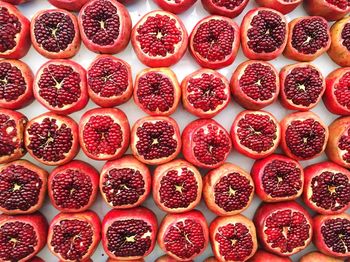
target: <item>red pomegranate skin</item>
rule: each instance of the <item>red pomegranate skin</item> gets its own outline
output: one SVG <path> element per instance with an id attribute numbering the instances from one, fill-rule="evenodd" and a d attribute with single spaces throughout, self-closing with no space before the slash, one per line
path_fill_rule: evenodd
<path id="1" fill-rule="evenodd" d="M 58 8 L 64 9 L 70 11 L 77 12 L 90 0 L 48 0 L 51 4 Z"/>
<path id="2" fill-rule="evenodd" d="M 248 260 L 248 262 L 292 262 L 292 260 L 290 258 L 286 257 L 281 257 L 263 250 L 261 249 L 257 251 L 253 257 Z"/>
<path id="3" fill-rule="evenodd" d="M 154 0 L 155 3 L 163 10 L 171 12 L 175 14 L 179 14 L 184 12 L 186 11 L 194 5 L 197 1 L 198 0 L 185 0 L 177 1 L 159 0 Z"/>
<path id="4" fill-rule="evenodd" d="M 287 14 L 291 12 L 296 8 L 302 3 L 302 0 L 289 1 L 279 0 L 255 0 L 256 3 L 261 6 L 274 9 L 282 13 L 283 14 Z"/>
<path id="5" fill-rule="evenodd" d="M 337 258 L 331 257 L 317 251 L 313 251 L 315 252 L 310 252 L 306 254 L 300 258 L 299 262 L 315 262 L 313 261 L 322 262 L 343 262 L 343 260 Z"/>
<path id="6" fill-rule="evenodd" d="M 337 21 L 332 25 L 330 30 L 331 40 L 331 45 L 328 50 L 328 54 L 331 59 L 337 64 L 342 67 L 350 67 L 350 61 L 349 57 L 350 53 L 350 41 L 349 43 L 350 35 L 350 18 L 349 16 Z"/>
<path id="7" fill-rule="evenodd" d="M 307 13 L 312 16 L 319 16 L 323 17 L 328 21 L 332 21 L 339 20 L 345 16 L 349 14 L 350 8 L 350 4 L 346 1 L 342 1 L 322 0 L 305 0 L 304 3 L 304 7 Z"/>
<path id="8" fill-rule="evenodd" d="M 249 2 L 248 0 L 236 1 L 224 1 L 206 0 L 202 0 L 202 4 L 205 10 L 211 14 L 216 15 L 224 16 L 230 18 L 234 18 L 241 14 L 244 9 L 248 3 Z"/>

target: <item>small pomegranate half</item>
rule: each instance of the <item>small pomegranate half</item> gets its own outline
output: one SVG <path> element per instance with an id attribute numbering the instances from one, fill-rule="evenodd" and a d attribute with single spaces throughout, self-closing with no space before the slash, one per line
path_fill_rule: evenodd
<path id="1" fill-rule="evenodd" d="M 86 212 L 74 213 L 60 213 L 54 217 L 50 224 L 48 235 L 47 244 L 50 251 L 62 261 L 86 261 L 93 255 L 101 239 L 101 226 L 99 218 L 95 212 L 91 211 L 84 211 Z"/>
<path id="2" fill-rule="evenodd" d="M 79 122 L 79 137 L 80 145 L 84 153 L 90 158 L 96 160 L 111 160 L 119 158 L 123 155 L 128 148 L 130 139 L 130 128 L 128 119 L 124 112 L 116 108 L 95 108 L 84 113 Z"/>
<path id="3" fill-rule="evenodd" d="M 300 258 L 299 262 L 316 262 L 314 261 L 321 262 L 343 262 L 343 260 L 328 256 L 323 254 L 319 252 L 313 251 L 315 252 L 310 252 Z"/>
<path id="4" fill-rule="evenodd" d="M 197 0 L 154 0 L 154 1 L 158 6 L 164 10 L 175 14 L 179 14 L 184 12 L 186 11 L 195 4 Z"/>
<path id="5" fill-rule="evenodd" d="M 181 97 L 181 90 L 176 76 L 172 70 L 168 68 L 149 68 L 143 70 L 137 74 L 135 81 L 133 96 L 135 104 L 136 104 L 146 113 L 150 115 L 162 115 L 167 116 L 172 114 L 176 110 Z"/>
<path id="6" fill-rule="evenodd" d="M 207 248 L 209 239 L 208 225 L 203 214 L 197 210 L 193 210 L 188 212 L 177 214 L 167 214 L 162 221 L 159 229 L 157 242 L 161 249 L 176 260 L 187 261 L 195 258 L 201 254 Z"/>
<path id="7" fill-rule="evenodd" d="M 151 165 L 157 165 L 172 161 L 180 153 L 181 147 L 181 139 L 179 127 L 175 120 L 169 117 L 163 116 L 150 116 L 139 119 L 134 125 L 131 131 L 131 142 L 130 144 L 133 155 L 141 162 Z"/>
<path id="8" fill-rule="evenodd" d="M 192 56 L 201 67 L 213 69 L 219 69 L 231 65 L 234 61 L 237 55 L 240 43 L 240 30 L 238 25 L 232 19 L 221 16 L 208 16 L 199 21 L 193 29 L 190 36 L 189 49 Z"/>
<path id="9" fill-rule="evenodd" d="M 28 120 L 22 113 L 6 109 L 0 109 L 0 164 L 6 163 L 20 158 L 26 154 L 26 150 L 24 146 L 24 130 Z"/>
<path id="10" fill-rule="evenodd" d="M 303 0 L 295 0 L 291 1 L 283 0 L 255 0 L 255 2 L 259 5 L 263 7 L 270 8 L 275 10 L 278 11 L 283 14 L 287 14 L 291 12 L 299 6 L 302 1 Z"/>
<path id="11" fill-rule="evenodd" d="M 305 0 L 304 3 L 304 7 L 307 13 L 312 16 L 320 16 L 325 18 L 326 20 L 331 21 L 339 20 L 350 13 L 350 3 L 346 0 Z"/>
<path id="12" fill-rule="evenodd" d="M 239 167 L 229 163 L 225 163 L 219 167 L 208 172 L 203 181 L 203 197 L 208 208 L 214 213 L 220 216 L 229 216 L 241 213 L 248 208 L 253 199 L 254 191 L 254 183 L 249 174 Z"/>
<path id="13" fill-rule="evenodd" d="M 278 97 L 280 87 L 278 73 L 272 64 L 263 61 L 249 60 L 240 64 L 233 73 L 230 81 L 231 91 L 236 101 L 244 108 L 254 110 L 259 110 L 273 103 Z"/>
<path id="14" fill-rule="evenodd" d="M 90 65 L 87 71 L 87 76 L 88 92 L 90 97 L 93 102 L 102 107 L 114 107 L 126 102 L 131 98 L 133 89 L 131 69 L 130 65 L 124 61 L 111 55 L 99 55 Z"/>
<path id="15" fill-rule="evenodd" d="M 79 12 L 80 10 L 89 0 L 48 0 L 51 4 L 58 8 L 64 9 L 70 11 Z"/>
<path id="16" fill-rule="evenodd" d="M 346 17 L 338 21 L 333 24 L 330 29 L 331 41 L 331 45 L 328 50 L 328 54 L 331 59 L 340 66 L 345 67 L 350 67 L 350 58 L 349 60 L 350 52 L 350 17 Z"/>
<path id="17" fill-rule="evenodd" d="M 281 256 L 290 256 L 301 251 L 309 245 L 312 239 L 313 232 L 312 225 L 312 219 L 305 209 L 294 201 L 289 202 L 269 203 L 263 203 L 256 212 L 254 218 L 254 223 L 256 227 L 258 238 L 263 247 L 268 251 Z"/>
<path id="18" fill-rule="evenodd" d="M 326 147 L 327 142 L 329 134 L 327 125 L 316 114 L 312 112 L 298 112 L 287 115 L 280 123 L 281 127 L 281 146 L 285 154 L 291 158 L 298 160 L 307 160 L 315 158 L 322 154 Z"/>
<path id="19" fill-rule="evenodd" d="M 253 257 L 248 260 L 248 262 L 292 262 L 292 260 L 290 258 L 286 257 L 281 257 L 271 253 L 267 252 L 263 250 L 258 250 Z M 319 261 L 317 262 L 321 262 L 323 261 Z M 326 262 L 325 260 L 324 262 Z M 331 260 L 330 262 L 332 262 Z"/>
<path id="20" fill-rule="evenodd" d="M 202 178 L 200 173 L 196 167 L 185 161 L 180 159 L 178 159 L 156 167 L 152 180 L 152 185 L 153 199 L 159 208 L 168 213 L 180 213 L 192 210 L 194 208 L 198 205 L 201 199 L 202 191 Z"/>
<path id="21" fill-rule="evenodd" d="M 102 224 L 102 242 L 104 250 L 110 258 L 119 261 L 127 260 L 130 261 L 141 259 L 151 253 L 154 248 L 158 228 L 156 215 L 150 210 L 143 207 L 136 208 L 125 210 L 112 210 L 105 215 Z"/>
<path id="22" fill-rule="evenodd" d="M 36 74 L 33 89 L 35 98 L 44 106 L 49 110 L 58 114 L 66 115 L 80 110 L 84 108 L 88 101 L 88 96 L 86 78 L 86 73 L 85 69 L 74 61 L 63 59 L 54 59 L 56 60 L 51 60 L 42 65 Z"/>
<path id="23" fill-rule="evenodd" d="M 132 30 L 131 42 L 134 50 L 139 60 L 148 67 L 169 67 L 177 63 L 182 58 L 186 51 L 188 42 L 188 37 L 186 29 L 179 17 L 169 12 L 159 10 L 155 10 L 148 13 L 139 20 Z"/>
<path id="24" fill-rule="evenodd" d="M 182 100 L 184 108 L 189 112 L 201 118 L 210 118 L 215 116 L 225 109 L 231 100 L 230 95 L 230 90 L 229 83 L 225 77 L 220 73 L 210 69 L 203 69 L 198 70 L 187 76 L 183 80 L 181 84 L 182 94 Z"/>
<path id="25" fill-rule="evenodd" d="M 288 30 L 287 21 L 283 14 L 273 9 L 261 7 L 250 10 L 244 17 L 241 26 L 241 34 L 242 48 L 243 52 L 248 59 L 263 60 L 271 60 L 276 58 L 281 55 L 286 45 L 287 41 Z"/>
<path id="26" fill-rule="evenodd" d="M 103 167 L 100 176 L 100 182 L 99 187 L 103 198 L 110 207 L 117 209 L 125 209 L 135 207 L 141 205 L 147 198 L 150 193 L 151 187 L 151 176 L 150 171 L 147 166 L 129 154 L 119 159 L 107 162 Z"/>
<path id="27" fill-rule="evenodd" d="M 203 6 L 210 14 L 224 16 L 230 18 L 234 18 L 241 14 L 244 9 L 248 3 L 250 1 L 248 0 L 202 0 L 202 4 Z"/>
<path id="28" fill-rule="evenodd" d="M 78 131 L 78 126 L 74 120 L 67 116 L 62 116 L 51 112 L 47 112 L 34 118 L 28 122 L 25 131 L 25 147 L 34 159 L 46 165 L 62 165 L 71 161 L 77 154 L 79 150 Z"/>

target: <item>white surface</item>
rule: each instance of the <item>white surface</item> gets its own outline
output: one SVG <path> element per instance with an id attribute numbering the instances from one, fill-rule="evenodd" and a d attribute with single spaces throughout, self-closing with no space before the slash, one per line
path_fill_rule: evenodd
<path id="1" fill-rule="evenodd" d="M 209 14 L 202 7 L 200 0 L 196 4 L 186 12 L 180 15 L 189 33 L 190 33 L 196 22 Z M 137 0 L 135 4 L 130 5 L 127 7 L 130 13 L 134 25 L 143 15 L 152 10 L 159 9 L 151 0 Z M 214 118 L 229 131 L 234 118 L 239 112 L 243 110 L 237 103 L 231 101 L 228 107 Z M 180 81 L 187 75 L 199 68 L 188 52 L 178 64 L 172 67 Z M 32 2 L 19 6 L 24 15 L 30 19 L 38 10 L 54 8 L 45 0 L 33 0 Z M 145 66 L 139 62 L 130 44 L 126 50 L 116 56 L 125 60 L 131 64 L 134 78 L 136 73 L 142 70 Z M 132 99 L 119 107 L 127 114 L 131 125 L 138 119 L 145 115 L 134 103 Z M 32 69 L 34 74 L 47 59 L 42 56 L 32 48 L 24 60 Z M 73 59 L 84 67 L 87 68 L 97 54 L 86 49 L 82 44 L 80 51 Z M 249 172 L 253 162 L 254 161 L 234 151 L 234 152 L 229 155 L 228 161 L 238 165 Z M 337 67 L 326 54 L 325 54 L 312 63 L 320 68 L 324 76 L 326 75 Z M 191 121 L 196 118 L 184 110 L 181 105 L 173 115 L 182 130 Z M 36 101 L 20 111 L 30 119 L 46 111 L 48 111 Z M 279 121 L 290 112 L 282 107 L 278 102 L 264 109 L 275 115 Z M 329 125 L 336 116 L 329 113 L 321 102 L 313 111 L 317 114 Z M 232 65 L 219 71 L 229 79 L 236 66 L 246 60 L 240 48 L 238 56 Z M 102 218 L 110 209 L 99 196 L 92 208 Z M 44 206 L 41 211 L 49 221 L 59 212 L 52 206 L 47 198 Z M 295 61 L 289 60 L 282 56 L 270 62 L 279 70 L 285 65 L 295 63 Z M 100 171 L 105 161 L 94 161 L 86 157 L 81 150 L 76 158 L 93 164 Z M 159 223 L 165 213 L 159 210 L 155 205 L 151 197 L 143 205 L 157 213 Z M 260 201 L 256 196 L 251 205 L 243 214 L 251 219 Z M 101 243 L 93 256 L 93 261 L 106 261 L 107 257 L 104 253 Z M 215 216 L 206 207 L 203 200 L 198 207 L 205 215 L 209 224 Z M 288 21 L 296 17 L 307 15 L 300 5 L 296 10 L 286 16 Z M 245 13 L 257 6 L 254 0 L 250 0 L 250 2 L 241 15 L 234 19 L 239 25 Z M 157 245 L 154 250 L 145 260 L 151 262 L 164 253 Z M 39 256 L 47 261 L 57 261 L 58 259 L 50 253 L 46 247 L 39 255 Z M 97 107 L 91 100 L 87 107 L 81 111 L 70 115 L 78 122 L 81 116 L 86 110 Z M 195 259 L 195 261 L 202 261 L 213 254 L 209 246 L 203 254 Z M 315 249 L 314 245 L 310 245 L 307 249 L 293 256 L 293 261 L 297 261 L 303 254 Z M 326 159 L 324 154 L 315 160 L 302 162 L 303 167 Z M 41 166 L 50 172 L 54 168 L 41 165 L 27 154 L 25 158 Z M 204 170 L 201 175 L 206 175 Z"/>

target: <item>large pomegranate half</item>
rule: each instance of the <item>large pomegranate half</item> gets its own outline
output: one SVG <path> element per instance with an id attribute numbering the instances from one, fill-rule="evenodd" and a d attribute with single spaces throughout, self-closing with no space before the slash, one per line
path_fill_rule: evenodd
<path id="1" fill-rule="evenodd" d="M 89 0 L 48 0 L 51 4 L 58 8 L 64 9 L 70 11 L 78 12 Z"/>
<path id="2" fill-rule="evenodd" d="M 190 36 L 189 47 L 189 51 L 198 64 L 204 68 L 219 69 L 231 65 L 234 61 L 237 55 L 240 43 L 239 27 L 233 20 L 222 16 L 208 16 L 199 21 L 193 29 Z"/>
<path id="3" fill-rule="evenodd" d="M 291 1 L 285 0 L 255 0 L 255 2 L 259 5 L 263 7 L 270 8 L 275 10 L 278 11 L 283 14 L 287 14 L 291 12 L 299 6 L 302 1 L 303 0 L 295 0 Z"/>
<path id="4" fill-rule="evenodd" d="M 134 50 L 139 60 L 148 67 L 168 67 L 177 63 L 182 58 L 186 51 L 188 42 L 188 37 L 186 29 L 179 17 L 169 12 L 159 10 L 155 10 L 148 13 L 139 20 L 132 30 L 131 42 Z"/>
<path id="5" fill-rule="evenodd" d="M 339 20 L 350 13 L 350 5 L 349 1 L 345 0 L 305 0 L 304 2 L 304 6 L 307 13 L 312 16 L 321 16 L 325 18 L 326 20 L 331 21 Z"/>
<path id="6" fill-rule="evenodd" d="M 205 9 L 210 13 L 214 15 L 216 15 L 225 16 L 230 18 L 234 18 L 242 13 L 242 12 L 246 6 L 248 4 L 249 0 L 202 0 L 202 4 L 204 8 Z"/>
<path id="7" fill-rule="evenodd" d="M 300 258 L 299 262 L 316 262 L 314 261 L 321 262 L 343 262 L 343 260 L 328 256 L 323 254 L 319 252 L 313 251 L 315 252 L 310 252 Z"/>
<path id="8" fill-rule="evenodd" d="M 164 10 L 175 14 L 179 14 L 184 12 L 194 5 L 197 0 L 154 0 L 154 1 L 158 6 Z"/>
<path id="9" fill-rule="evenodd" d="M 336 22 L 332 25 L 330 30 L 331 40 L 331 45 L 328 50 L 328 54 L 332 60 L 340 66 L 344 67 L 346 66 L 350 67 L 350 58 L 349 60 L 350 52 L 350 17 L 346 17 Z"/>
<path id="10" fill-rule="evenodd" d="M 250 262 L 292 262 L 292 260 L 290 258 L 286 257 L 281 257 L 271 253 L 265 251 L 261 249 L 262 250 L 258 250 L 252 258 L 247 261 Z M 320 262 L 327 262 L 325 261 L 317 261 Z M 331 262 L 336 262 L 334 261 L 328 261 Z M 313 261 L 308 261 L 311 262 Z"/>

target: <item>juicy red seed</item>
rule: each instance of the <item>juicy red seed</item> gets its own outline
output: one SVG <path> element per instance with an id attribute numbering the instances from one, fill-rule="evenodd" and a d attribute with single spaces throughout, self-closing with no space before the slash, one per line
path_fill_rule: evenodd
<path id="1" fill-rule="evenodd" d="M 212 0 L 212 1 L 216 6 L 223 7 L 230 10 L 233 10 L 240 6 L 242 4 L 243 0 Z"/>
<path id="2" fill-rule="evenodd" d="M 193 47 L 195 51 L 202 57 L 208 60 L 213 62 L 225 60 L 232 52 L 232 47 L 234 40 L 234 29 L 227 21 L 215 19 L 210 19 L 212 20 L 202 22 L 197 29 L 193 38 Z"/>
<path id="3" fill-rule="evenodd" d="M 186 219 L 176 223 L 168 228 L 164 237 L 165 249 L 180 258 L 184 259 L 189 258 L 197 254 L 199 254 L 204 247 L 205 239 L 202 226 L 200 223 L 192 219 Z"/>
<path id="4" fill-rule="evenodd" d="M 336 98 L 338 103 L 342 106 L 348 108 L 346 109 L 350 110 L 350 72 L 347 72 L 340 78 L 337 84 L 335 84 L 334 89 L 334 94 Z"/>
<path id="5" fill-rule="evenodd" d="M 324 241 L 328 248 L 337 253 L 342 254 L 348 254 L 350 249 L 350 221 L 345 218 L 335 218 L 333 219 L 327 219 L 324 224 L 321 228 L 321 233 Z"/>
<path id="6" fill-rule="evenodd" d="M 292 33 L 292 46 L 301 53 L 310 55 L 315 53 L 319 50 L 326 47 L 328 43 L 329 39 L 329 35 L 327 34 L 328 30 L 328 25 L 321 18 L 317 17 L 313 17 L 311 18 L 305 18 L 298 22 L 294 27 Z"/>
<path id="7" fill-rule="evenodd" d="M 145 194 L 145 182 L 142 175 L 139 170 L 128 168 L 113 168 L 104 175 L 103 180 L 102 191 L 107 199 L 108 203 L 111 203 L 113 206 L 118 207 L 125 205 L 129 205 L 134 204 Z"/>
<path id="8" fill-rule="evenodd" d="M 251 253 L 253 249 L 253 242 L 252 237 L 249 230 L 245 225 L 240 223 L 234 224 L 229 224 L 219 227 L 218 231 L 215 235 L 215 239 L 219 244 L 219 251 L 220 255 L 224 257 L 226 261 L 245 261 L 246 259 Z"/>
<path id="9" fill-rule="evenodd" d="M 5 114 L 0 114 L 0 157 L 4 156 L 8 156 L 12 155 L 15 151 L 21 147 L 19 143 L 19 139 L 17 138 L 18 132 L 15 120 L 10 118 L 11 117 Z"/>
<path id="10" fill-rule="evenodd" d="M 286 36 L 286 23 L 282 19 L 280 15 L 273 11 L 262 10 L 257 13 L 252 19 L 250 23 L 250 27 L 247 32 L 248 40 L 247 44 L 250 49 L 257 53 L 269 53 L 273 52 L 277 50 L 281 47 L 285 40 Z"/>
<path id="11" fill-rule="evenodd" d="M 13 66 L 9 63 L 5 61 L 1 62 L 0 63 L 0 100 L 7 101 L 5 102 L 10 102 L 14 101 L 20 97 L 22 95 L 23 95 L 28 88 L 27 84 L 23 76 L 21 71 L 18 67 L 14 66 Z"/>
<path id="12" fill-rule="evenodd" d="M 141 48 L 144 53 L 152 57 L 156 57 L 158 56 L 165 57 L 170 54 L 171 55 L 175 53 L 176 45 L 180 44 L 182 40 L 183 36 L 182 29 L 180 29 L 175 19 L 165 15 L 157 14 L 153 16 L 148 16 L 145 22 L 137 28 L 137 34 L 136 39 L 139 43 Z"/>
<path id="13" fill-rule="evenodd" d="M 91 226 L 87 222 L 75 219 L 70 220 L 61 220 L 59 224 L 54 225 L 52 234 L 52 238 L 50 244 L 53 248 L 54 252 L 60 254 L 64 259 L 69 260 L 80 261 L 81 258 L 86 255 L 93 241 L 93 231 Z"/>
<path id="14" fill-rule="evenodd" d="M 5 7 L 0 7 L 0 22 L 1 26 L 0 35 L 0 53 L 4 53 L 15 48 L 17 45 L 16 39 L 21 31 L 22 27 L 22 25 L 18 18 L 18 17 L 13 14 L 10 14 L 8 9 Z"/>
<path id="15" fill-rule="evenodd" d="M 305 246 L 305 242 L 309 239 L 310 225 L 305 216 L 302 212 L 287 210 L 283 210 L 281 211 L 277 211 L 275 212 L 267 218 L 264 227 L 264 231 L 266 240 L 269 245 L 273 248 L 279 248 L 282 253 L 286 253 L 293 252 L 294 249 Z"/>
<path id="16" fill-rule="evenodd" d="M 350 163 L 350 129 L 348 129 L 347 132 L 347 134 L 342 135 L 339 140 L 338 145 L 339 149 L 343 151 L 342 154 L 342 158 L 346 164 Z"/>
<path id="17" fill-rule="evenodd" d="M 109 251 L 118 257 L 125 257 L 144 256 L 146 252 L 150 249 L 152 242 L 151 236 L 156 233 L 152 231 L 151 226 L 146 222 L 142 220 L 138 219 L 126 219 L 113 222 L 111 226 L 107 229 L 107 240 L 108 242 L 107 247 Z"/>
<path id="18" fill-rule="evenodd" d="M 346 23 L 348 24 L 345 24 L 344 28 L 342 29 L 341 36 L 343 40 L 342 43 L 347 49 L 349 52 L 350 50 L 350 22 Z"/>
<path id="19" fill-rule="evenodd" d="M 348 8 L 350 5 L 350 1 L 348 0 L 325 0 L 332 5 L 334 5 L 339 8 L 344 10 Z"/>

